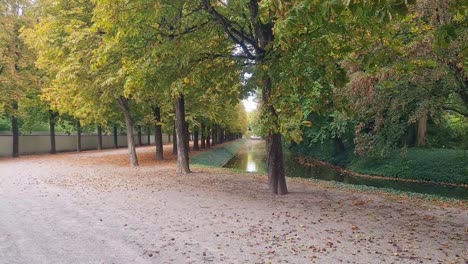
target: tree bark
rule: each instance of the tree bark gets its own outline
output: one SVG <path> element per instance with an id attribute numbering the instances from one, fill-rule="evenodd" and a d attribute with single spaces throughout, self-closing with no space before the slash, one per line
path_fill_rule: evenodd
<path id="1" fill-rule="evenodd" d="M 77 131 L 77 152 L 81 152 L 82 151 L 81 128 L 81 124 L 79 120 L 78 120 L 76 125 Z"/>
<path id="2" fill-rule="evenodd" d="M 128 101 L 125 97 L 120 97 L 119 100 L 119 105 L 121 108 L 124 114 L 125 124 L 126 126 L 127 142 L 131 166 L 135 167 L 139 165 L 135 147 L 134 139 L 133 134 L 133 127 L 132 120 L 128 105 Z"/>
<path id="3" fill-rule="evenodd" d="M 56 154 L 56 143 L 55 136 L 56 118 L 57 114 L 51 110 L 49 110 L 49 128 L 50 146 L 50 154 Z"/>
<path id="4" fill-rule="evenodd" d="M 276 133 L 268 136 L 269 140 L 267 140 L 267 151 L 268 149 L 267 158 L 268 172 L 268 176 L 270 191 L 276 194 L 288 194 L 284 172 L 283 156 L 281 138 L 281 134 Z"/>
<path id="5" fill-rule="evenodd" d="M 213 123 L 211 136 L 212 140 L 212 144 L 210 145 L 215 146 L 217 143 L 217 126 L 218 125 L 214 124 Z"/>
<path id="6" fill-rule="evenodd" d="M 428 117 L 428 113 L 424 113 L 424 115 L 419 119 L 418 124 L 418 128 L 417 145 L 418 147 L 422 147 L 426 146 L 427 142 L 427 127 Z"/>
<path id="7" fill-rule="evenodd" d="M 137 134 L 138 142 L 138 146 L 142 146 L 143 145 L 142 142 L 142 132 L 141 127 L 139 124 L 137 127 Z"/>
<path id="8" fill-rule="evenodd" d="M 201 136 L 201 149 L 205 149 L 206 148 L 205 135 L 205 126 L 203 122 L 201 122 L 201 128 L 200 126 Z"/>
<path id="9" fill-rule="evenodd" d="M 19 157 L 19 127 L 17 115 L 18 106 L 18 102 L 16 101 L 14 101 L 12 107 L 13 109 L 13 113 L 11 117 L 11 124 L 13 137 L 12 148 L 12 157 L 17 158 L 15 157 Z"/>
<path id="10" fill-rule="evenodd" d="M 177 148 L 177 174 L 186 174 L 190 173 L 189 162 L 189 155 L 187 147 L 185 142 L 187 142 L 187 138 L 186 130 L 187 132 L 185 117 L 185 104 L 183 95 L 179 95 L 175 100 L 175 108 L 176 120 L 175 124 L 177 143 L 178 141 Z"/>
<path id="11" fill-rule="evenodd" d="M 224 142 L 223 130 L 220 125 L 219 127 L 218 125 L 218 143 L 221 144 Z"/>
<path id="12" fill-rule="evenodd" d="M 154 107 L 153 110 L 154 119 L 156 123 L 155 128 L 155 135 L 156 155 L 156 160 L 163 160 L 163 140 L 162 136 L 161 117 L 161 112 L 160 107 Z"/>
<path id="13" fill-rule="evenodd" d="M 210 140 L 211 142 L 210 133 L 211 135 L 210 127 L 207 127 L 206 130 L 206 146 L 207 148 L 211 148 L 211 144 Z"/>
<path id="14" fill-rule="evenodd" d="M 190 152 L 190 138 L 189 127 L 188 122 L 185 122 L 185 133 L 186 135 L 185 142 L 184 142 L 187 152 Z"/>
<path id="15" fill-rule="evenodd" d="M 114 144 L 114 148 L 117 149 L 119 148 L 118 143 L 118 129 L 117 125 L 114 125 L 113 128 L 113 132 Z"/>
<path id="16" fill-rule="evenodd" d="M 151 130 L 150 126 L 148 126 L 147 131 L 147 144 L 148 146 L 151 145 Z"/>
<path id="17" fill-rule="evenodd" d="M 200 149 L 199 146 L 199 132 L 198 128 L 196 129 L 194 129 L 193 137 L 194 137 L 193 144 L 193 148 L 196 152 L 197 151 Z"/>
<path id="18" fill-rule="evenodd" d="M 174 122 L 176 122 L 174 119 L 173 132 L 173 141 L 172 139 L 173 143 L 173 155 L 177 155 L 177 144 L 176 129 L 176 123 Z"/>
<path id="19" fill-rule="evenodd" d="M 346 150 L 344 143 L 342 139 L 338 137 L 336 137 L 334 138 L 335 146 L 335 150 L 336 154 L 343 154 Z"/>
<path id="20" fill-rule="evenodd" d="M 102 126 L 100 124 L 97 126 L 98 142 L 98 147 L 97 145 L 98 150 L 102 150 L 103 149 L 102 136 Z"/>

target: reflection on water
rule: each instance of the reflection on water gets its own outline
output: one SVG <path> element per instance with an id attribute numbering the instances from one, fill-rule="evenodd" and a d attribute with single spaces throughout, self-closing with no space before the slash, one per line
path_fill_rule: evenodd
<path id="1" fill-rule="evenodd" d="M 342 182 L 349 184 L 373 186 L 379 188 L 387 188 L 411 192 L 431 194 L 460 199 L 468 200 L 468 189 L 461 187 L 453 187 L 434 184 L 418 183 L 413 183 L 371 178 L 359 177 L 344 174 L 340 171 L 327 166 L 320 165 L 312 166 L 305 166 L 295 162 L 291 153 L 286 151 L 284 156 L 286 175 L 292 177 L 313 178 L 323 180 Z M 261 140 L 250 140 L 224 167 L 246 170 L 246 172 L 259 173 L 267 173 L 266 157 L 265 142 Z"/>

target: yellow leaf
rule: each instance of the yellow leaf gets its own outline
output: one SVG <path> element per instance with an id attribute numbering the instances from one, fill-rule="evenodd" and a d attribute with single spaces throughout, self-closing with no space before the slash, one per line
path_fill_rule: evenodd
<path id="1" fill-rule="evenodd" d="M 303 121 L 302 124 L 303 125 L 307 127 L 311 127 L 312 126 L 312 122 L 310 121 Z"/>

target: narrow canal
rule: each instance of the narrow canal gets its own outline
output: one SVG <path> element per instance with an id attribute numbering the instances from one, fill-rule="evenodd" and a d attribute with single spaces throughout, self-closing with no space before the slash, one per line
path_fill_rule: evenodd
<path id="1" fill-rule="evenodd" d="M 457 199 L 468 200 L 468 189 L 463 187 L 446 186 L 437 184 L 406 182 L 376 178 L 363 177 L 348 175 L 337 169 L 324 165 L 306 166 L 298 163 L 294 160 L 294 156 L 285 150 L 285 165 L 286 175 L 289 177 L 312 178 L 322 180 L 342 182 L 347 184 L 373 186 L 379 188 L 386 188 L 409 192 L 427 194 L 432 194 Z M 265 142 L 262 140 L 250 140 L 240 150 L 224 167 L 244 170 L 253 173 L 267 173 L 266 156 Z"/>

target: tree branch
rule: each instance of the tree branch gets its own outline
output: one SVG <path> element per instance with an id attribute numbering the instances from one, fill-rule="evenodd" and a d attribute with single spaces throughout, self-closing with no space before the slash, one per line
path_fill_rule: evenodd
<path id="1" fill-rule="evenodd" d="M 443 110 L 450 111 L 454 112 L 465 117 L 466 118 L 468 118 L 468 113 L 466 113 L 458 109 L 448 106 L 444 106 L 443 109 Z"/>
<path id="2" fill-rule="evenodd" d="M 238 29 L 233 26 L 234 23 L 230 21 L 225 17 L 217 11 L 215 9 L 211 4 L 210 0 L 201 0 L 201 3 L 204 9 L 222 26 L 224 31 L 233 42 L 241 47 L 243 51 L 249 59 L 255 60 L 256 58 L 255 54 L 252 53 L 248 47 L 248 45 L 253 46 L 255 50 L 258 50 L 259 48 L 257 44 L 252 35 L 248 35 L 242 30 Z"/>

